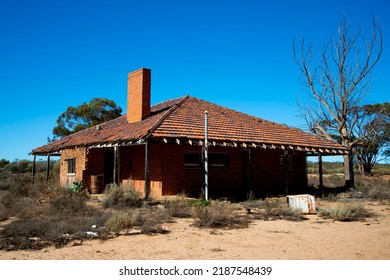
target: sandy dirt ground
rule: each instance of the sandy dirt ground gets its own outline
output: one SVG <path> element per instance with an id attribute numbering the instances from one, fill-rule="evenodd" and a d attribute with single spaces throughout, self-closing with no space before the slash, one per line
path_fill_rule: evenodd
<path id="1" fill-rule="evenodd" d="M 293 222 L 281 220 L 269 221 L 254 221 L 248 228 L 229 230 L 200 229 L 193 227 L 191 219 L 178 219 L 176 223 L 164 224 L 164 228 L 171 230 L 170 234 L 149 236 L 138 234 L 122 236 L 105 241 L 95 240 L 69 244 L 65 247 L 58 249 L 51 247 L 36 251 L 0 251 L 0 260 L 165 260 L 390 260 L 390 204 L 367 203 L 367 207 L 376 212 L 378 217 L 368 219 L 363 222 L 341 222 L 323 219 L 314 214 L 307 216 L 308 220 L 301 222 Z M 316 206 L 322 206 L 318 202 Z"/>

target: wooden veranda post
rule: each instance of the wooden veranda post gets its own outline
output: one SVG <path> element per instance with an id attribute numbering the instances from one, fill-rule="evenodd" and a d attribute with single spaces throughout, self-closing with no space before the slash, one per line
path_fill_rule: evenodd
<path id="1" fill-rule="evenodd" d="M 114 147 L 114 158 L 113 175 L 113 182 L 114 184 L 118 184 L 118 147 L 116 144 Z"/>
<path id="2" fill-rule="evenodd" d="M 254 149 L 250 148 L 252 149 L 249 149 L 249 195 L 248 199 L 253 199 L 254 197 Z"/>
<path id="3" fill-rule="evenodd" d="M 321 194 L 321 198 L 323 198 L 324 194 L 323 183 L 323 168 L 322 159 L 322 155 L 320 152 L 318 155 L 319 171 L 319 185 Z"/>
<path id="4" fill-rule="evenodd" d="M 36 167 L 36 155 L 34 154 L 33 162 L 32 171 L 32 181 L 34 184 L 35 179 Z"/>
<path id="5" fill-rule="evenodd" d="M 204 154 L 204 172 L 205 176 L 204 180 L 205 190 L 205 198 L 207 201 L 209 197 L 208 194 L 208 111 L 205 111 L 205 135 Z"/>
<path id="6" fill-rule="evenodd" d="M 146 141 L 145 144 L 145 185 L 144 189 L 145 195 L 145 200 L 148 201 L 150 200 L 150 172 L 149 167 L 150 153 L 150 149 L 149 145 L 150 145 L 148 141 Z"/>
<path id="7" fill-rule="evenodd" d="M 50 163 L 50 155 L 48 155 L 47 158 L 46 173 L 46 182 L 50 181 L 49 180 Z"/>
<path id="8" fill-rule="evenodd" d="M 286 149 L 284 152 L 284 156 L 283 160 L 284 164 L 285 177 L 284 186 L 284 191 L 285 195 L 288 195 L 289 193 L 289 163 L 288 152 Z"/>

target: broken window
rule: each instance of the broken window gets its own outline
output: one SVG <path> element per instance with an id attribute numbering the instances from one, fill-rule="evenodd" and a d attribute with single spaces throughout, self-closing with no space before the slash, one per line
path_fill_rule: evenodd
<path id="1" fill-rule="evenodd" d="M 66 159 L 68 166 L 68 174 L 75 174 L 76 172 L 76 158 L 69 158 L 67 159 Z"/>

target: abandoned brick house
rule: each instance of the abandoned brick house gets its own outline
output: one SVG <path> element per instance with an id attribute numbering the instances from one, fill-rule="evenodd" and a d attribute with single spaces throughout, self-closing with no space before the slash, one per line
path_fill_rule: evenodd
<path id="1" fill-rule="evenodd" d="M 202 192 L 204 186 L 203 155 L 202 151 L 205 141 L 205 111 L 208 111 L 208 181 L 210 197 L 227 196 L 246 197 L 250 191 L 257 196 L 272 194 L 288 194 L 297 193 L 307 185 L 306 160 L 307 155 L 335 155 L 347 153 L 342 146 L 297 129 L 255 117 L 188 96 L 166 101 L 150 107 L 151 70 L 143 68 L 128 74 L 128 93 L 127 114 L 115 119 L 70 135 L 33 150 L 34 159 L 38 156 L 61 155 L 60 182 L 64 186 L 80 180 L 93 192 L 102 191 L 107 184 L 115 182 L 119 184 L 132 183 L 144 196 L 159 197 L 166 195 L 175 195 L 182 192 L 197 198 Z"/>

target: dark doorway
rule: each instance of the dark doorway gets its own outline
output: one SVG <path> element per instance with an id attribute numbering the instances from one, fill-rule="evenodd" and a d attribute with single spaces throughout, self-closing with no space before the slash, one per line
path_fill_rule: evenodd
<path id="1" fill-rule="evenodd" d="M 114 150 L 112 149 L 107 149 L 105 150 L 104 161 L 104 185 L 110 184 L 113 183 L 114 162 Z"/>
<path id="2" fill-rule="evenodd" d="M 241 161 L 241 195 L 243 199 L 248 199 L 248 195 L 250 191 L 250 165 L 249 150 L 242 150 Z"/>

